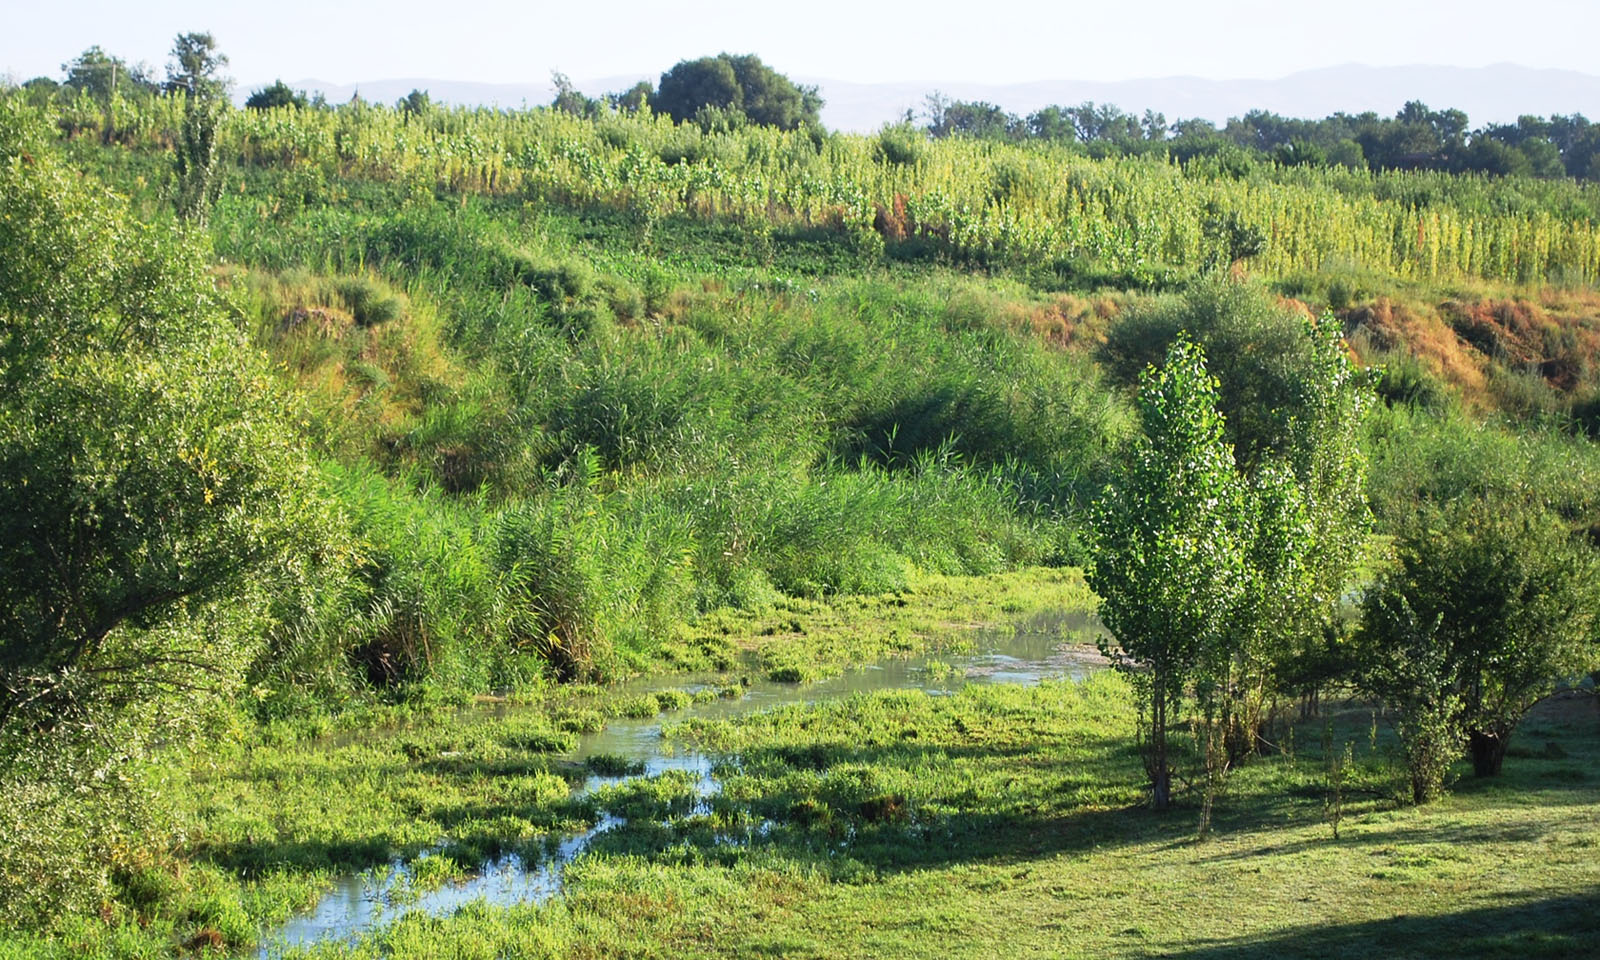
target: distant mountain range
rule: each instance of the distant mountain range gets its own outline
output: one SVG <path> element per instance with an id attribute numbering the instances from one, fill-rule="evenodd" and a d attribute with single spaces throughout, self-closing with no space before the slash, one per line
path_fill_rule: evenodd
<path id="1" fill-rule="evenodd" d="M 1053 80 L 1016 84 L 989 84 L 934 81 L 870 84 L 797 76 L 795 81 L 819 86 L 827 103 L 821 116 L 829 128 L 868 132 L 912 109 L 920 112 L 924 97 L 935 89 L 954 99 L 990 101 L 1022 116 L 1048 104 L 1111 103 L 1136 114 L 1152 108 L 1170 119 L 1201 117 L 1220 123 L 1253 109 L 1264 109 L 1288 116 L 1320 118 L 1335 112 L 1395 114 L 1407 100 L 1420 100 L 1435 108 L 1455 107 L 1466 112 L 1474 125 L 1512 121 L 1522 114 L 1582 113 L 1600 120 L 1600 77 L 1575 71 L 1531 68 L 1506 63 L 1476 68 L 1429 66 L 1372 67 L 1353 64 L 1302 71 L 1277 80 L 1214 80 L 1195 77 L 1172 77 L 1119 81 Z M 293 87 L 322 92 L 332 102 L 343 102 L 358 91 L 365 99 L 391 102 L 416 89 L 426 89 L 435 101 L 508 107 L 548 104 L 555 94 L 550 82 L 499 84 L 403 77 L 338 85 L 310 78 L 289 83 Z M 590 96 L 625 89 L 641 79 L 656 81 L 656 76 L 639 74 L 582 81 L 576 85 Z"/>

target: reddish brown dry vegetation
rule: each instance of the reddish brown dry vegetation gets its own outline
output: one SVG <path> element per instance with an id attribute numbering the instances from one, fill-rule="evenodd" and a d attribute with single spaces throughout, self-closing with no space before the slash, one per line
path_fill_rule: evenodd
<path id="1" fill-rule="evenodd" d="M 1600 356 L 1600 291 L 1546 291 L 1531 297 L 1471 300 L 1447 300 L 1431 306 L 1394 302 L 1385 296 L 1343 314 L 1347 336 L 1361 348 L 1382 351 L 1404 348 L 1427 364 L 1436 375 L 1459 390 L 1468 402 L 1484 402 L 1488 374 L 1494 365 L 1518 372 L 1537 373 L 1554 389 L 1569 394 L 1591 384 Z"/>
<path id="2" fill-rule="evenodd" d="M 1122 310 L 1122 304 L 1110 297 L 1101 296 L 1087 299 L 1061 293 L 1044 303 L 1010 303 L 1002 313 L 1003 320 L 1010 328 L 1034 334 L 1052 345 L 1065 349 L 1091 349 L 1103 343 L 1107 326 Z"/>
<path id="3" fill-rule="evenodd" d="M 1439 313 L 1461 338 L 1485 356 L 1520 369 L 1538 371 L 1552 387 L 1566 392 L 1576 388 L 1600 351 L 1600 326 L 1596 320 L 1596 305 L 1590 304 L 1580 314 L 1564 314 L 1526 300 L 1470 302 L 1447 301 L 1439 306 Z"/>
<path id="4" fill-rule="evenodd" d="M 901 242 L 915 236 L 947 242 L 950 238 L 950 226 L 946 223 L 917 222 L 908 210 L 909 198 L 906 194 L 900 193 L 895 195 L 889 207 L 879 202 L 874 204 L 874 219 L 873 228 L 890 244 Z"/>

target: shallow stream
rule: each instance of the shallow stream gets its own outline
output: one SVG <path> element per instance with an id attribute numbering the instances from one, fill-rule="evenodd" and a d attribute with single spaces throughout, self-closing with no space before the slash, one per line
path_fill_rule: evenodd
<path id="1" fill-rule="evenodd" d="M 621 758 L 640 771 L 620 776 L 591 775 L 573 789 L 578 797 L 605 787 L 674 770 L 691 774 L 702 799 L 720 789 L 712 774 L 713 758 L 704 754 L 673 749 L 662 738 L 662 721 L 729 718 L 790 705 L 812 703 L 881 690 L 920 690 L 937 695 L 951 694 L 969 683 L 1036 684 L 1046 678 L 1078 678 L 1104 665 L 1092 644 L 1103 629 L 1091 613 L 1075 612 L 1035 618 L 1008 629 L 977 631 L 963 647 L 966 652 L 939 651 L 907 657 L 894 657 L 809 684 L 759 681 L 746 688 L 742 696 L 694 703 L 670 713 L 644 719 L 614 718 L 601 731 L 583 736 L 574 750 L 562 758 L 580 763 L 595 755 Z M 258 956 L 265 958 L 297 945 L 351 938 L 414 909 L 441 916 L 479 899 L 495 905 L 543 901 L 561 892 L 565 866 L 584 852 L 596 836 L 623 825 L 623 819 L 603 814 L 593 826 L 562 838 L 537 864 L 513 855 L 485 863 L 468 878 L 418 892 L 411 889 L 411 869 L 398 860 L 385 867 L 336 878 L 332 890 L 313 907 L 264 937 Z M 713 685 L 688 683 L 681 676 L 651 678 L 616 686 L 616 695 L 628 697 L 670 690 L 696 691 Z M 497 705 L 497 713 L 519 709 Z"/>

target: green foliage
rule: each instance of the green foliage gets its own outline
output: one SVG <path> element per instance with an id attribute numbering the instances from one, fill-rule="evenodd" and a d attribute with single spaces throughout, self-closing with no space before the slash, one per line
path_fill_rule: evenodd
<path id="1" fill-rule="evenodd" d="M 1310 395 L 1310 384 L 1319 378 L 1317 369 L 1332 348 L 1337 349 L 1338 325 L 1319 327 L 1302 314 L 1283 305 L 1259 286 L 1212 275 L 1181 295 L 1152 300 L 1131 310 L 1112 324 L 1100 357 L 1115 380 L 1129 385 L 1153 362 L 1184 332 L 1203 347 L 1219 382 L 1219 403 L 1227 422 L 1227 437 L 1246 470 L 1270 458 L 1287 456 L 1297 441 L 1332 417 L 1315 407 L 1332 399 Z"/>
<path id="2" fill-rule="evenodd" d="M 1305 318 L 1254 286 L 1206 276 L 1176 298 L 1047 299 L 1017 282 L 1172 286 L 1244 255 L 1286 295 L 1355 304 L 1396 282 L 1583 280 L 1597 273 L 1591 187 L 1327 169 L 1297 145 L 1277 166 L 1232 146 L 1166 165 L 1117 155 L 1165 149 L 1166 119 L 1089 106 L 1050 113 L 1048 143 L 1019 143 L 1016 119 L 969 103 L 945 119 L 978 135 L 929 141 L 906 126 L 859 138 L 755 116 L 790 100 L 748 96 L 745 58 L 720 58 L 727 96 L 674 125 L 631 91 L 616 111 L 576 93 L 554 110 L 472 111 L 424 103 L 217 112 L 184 134 L 196 95 L 140 99 L 0 93 L 0 304 L 0 464 L 15 495 L 4 600 L 44 584 L 65 543 L 84 545 L 85 623 L 167 576 L 194 593 L 127 614 L 86 663 L 26 689 L 37 723 L 0 726 L 0 791 L 23 802 L 0 815 L 2 920 L 115 952 L 246 941 L 334 870 L 411 859 L 448 831 L 453 849 L 410 868 L 430 883 L 596 808 L 568 807 L 548 757 L 612 717 L 679 708 L 684 695 L 622 697 L 544 679 L 614 679 L 661 664 L 801 681 L 877 655 L 926 647 L 937 631 L 1084 592 L 1070 570 L 1001 575 L 974 588 L 942 577 L 1085 559 L 1080 525 L 1094 517 L 1095 577 L 1144 712 L 1142 745 L 1099 735 L 1095 768 L 1071 772 L 1086 717 L 1124 727 L 1134 711 L 1116 680 L 1086 689 L 1080 715 L 1041 719 L 1068 687 L 944 707 L 900 696 L 851 716 L 843 754 L 807 741 L 785 759 L 752 751 L 734 789 L 690 813 L 685 780 L 663 777 L 606 795 L 615 808 L 675 820 L 620 834 L 611 853 L 737 864 L 763 885 L 881 878 L 944 847 L 930 837 L 984 837 L 1017 818 L 1019 842 L 1038 844 L 1033 815 L 1120 810 L 1134 794 L 1140 745 L 1158 797 L 1195 761 L 1203 832 L 1241 816 L 1223 777 L 1258 744 L 1274 696 L 1311 695 L 1358 651 L 1394 675 L 1363 674 L 1396 712 L 1420 796 L 1437 792 L 1473 713 L 1482 738 L 1565 671 L 1594 665 L 1560 615 L 1588 603 L 1575 536 L 1600 520 L 1591 448 L 1556 432 L 1455 443 L 1477 427 L 1433 420 L 1406 404 L 1449 397 L 1415 371 L 1392 380 L 1369 493 L 1403 554 L 1445 555 L 1410 538 L 1415 502 L 1523 496 L 1544 506 L 1522 526 L 1436 509 L 1450 527 L 1485 531 L 1448 557 L 1464 619 L 1517 616 L 1543 632 L 1503 631 L 1478 680 L 1440 654 L 1445 627 L 1399 602 L 1371 616 L 1365 640 L 1345 643 L 1334 612 L 1367 529 L 1359 441 L 1369 396 L 1331 321 Z M 263 745 L 384 719 L 412 723 L 487 691 L 570 703 L 502 736 L 408 729 L 394 747 L 333 741 L 283 759 Z M 248 760 L 207 755 L 185 789 L 234 797 L 155 819 L 140 759 L 203 728 L 218 753 L 257 735 L 214 707 L 217 692 L 265 727 Z M 1116 384 L 1147 374 L 1134 466 L 1115 476 L 1129 411 L 1084 350 L 1127 302 L 1101 357 Z M 11 603 L 6 657 L 36 655 L 54 609 Z M 1315 777 L 1277 777 L 1269 761 L 1247 788 L 1287 809 L 1324 789 Z M 778 824 L 764 850 L 695 842 L 746 821 L 748 800 Z M 1059 726 L 1075 746 L 1028 758 L 1021 799 L 1007 737 L 1036 741 Z M 574 870 L 576 918 L 594 884 L 632 869 L 602 855 Z M 214 253 L 167 223 L 208 196 Z M 1555 411 L 1530 378 L 1490 382 L 1505 402 Z M 1336 763 L 1335 817 L 1377 774 Z M 55 158 L 56 130 L 77 163 L 133 196 L 124 204 Z M 193 177 L 166 193 L 165 162 L 176 131 Z M 202 88 L 214 48 L 197 40 L 183 86 Z M 142 659 L 155 668 L 110 693 L 98 680 Z M 184 191 L 225 167 L 239 189 Z M 1352 811 L 1340 832 L 1374 832 L 1382 821 Z M 1449 113 L 1415 111 L 1408 123 L 1444 128 Z M 346 752 L 369 757 L 374 773 L 341 768 Z M 949 761 L 963 771 L 941 787 L 929 772 Z M 1461 601 L 1465 571 L 1488 585 Z M 838 769 L 788 770 L 798 755 Z M 824 857 L 783 860 L 815 840 Z"/>
<path id="3" fill-rule="evenodd" d="M 229 82 L 220 72 L 230 63 L 227 57 L 218 52 L 214 37 L 209 32 L 190 32 L 177 35 L 171 50 L 167 73 L 166 92 L 181 92 L 191 98 L 209 100 L 225 95 Z"/>
<path id="4" fill-rule="evenodd" d="M 124 203 L 62 168 L 23 115 L 0 104 L 0 239 L 8 252 L 0 272 L 0 497 L 0 690 L 0 781 L 45 805 L 53 795 L 67 808 L 29 823 L 12 844 L 36 866 L 0 865 L 0 898 L 32 920 L 78 906 L 102 887 L 106 845 L 81 841 L 89 823 L 114 845 L 130 818 L 93 786 L 130 780 L 150 736 L 178 737 L 236 684 L 260 640 L 270 585 L 295 581 L 308 550 L 338 553 L 341 541 L 314 491 L 309 462 L 287 416 L 296 405 L 223 316 L 204 274 L 205 251 L 188 237 L 134 221 Z M 67 884 L 29 872 L 41 862 L 56 865 Z"/>
<path id="5" fill-rule="evenodd" d="M 123 717 L 108 717 L 102 713 L 66 710 L 46 736 L 29 732 L 14 722 L 0 725 L 0 789 L 8 800 L 0 809 L 0 829 L 9 841 L 0 850 L 0 930 L 51 930 L 66 916 L 89 913 L 112 897 L 115 866 L 145 842 L 141 835 L 155 825 L 147 792 L 138 769 L 128 762 L 128 752 L 147 747 L 146 735 Z M 108 749 L 102 737 L 113 741 L 118 749 Z"/>
<path id="6" fill-rule="evenodd" d="M 409 118 L 423 118 L 434 108 L 431 99 L 427 91 L 414 88 L 411 92 L 397 101 L 396 108 L 400 113 Z"/>
<path id="7" fill-rule="evenodd" d="M 818 125 L 822 100 L 814 87 L 797 86 L 753 55 L 724 55 L 680 62 L 662 75 L 651 106 L 653 110 L 667 115 L 679 122 L 695 120 L 708 127 L 717 126 L 706 111 L 724 112 L 746 118 L 752 123 L 787 130 Z"/>
<path id="8" fill-rule="evenodd" d="M 179 145 L 174 155 L 175 195 L 174 199 L 177 212 L 184 220 L 203 225 L 222 191 L 223 179 L 217 147 L 217 130 L 224 107 L 214 95 L 201 92 L 186 95 L 183 122 L 179 132 Z"/>
<path id="9" fill-rule="evenodd" d="M 387 289 L 381 284 L 368 277 L 349 277 L 336 281 L 334 287 L 339 297 L 358 325 L 368 327 L 394 322 L 403 318 L 409 307 L 404 296 Z"/>
<path id="10" fill-rule="evenodd" d="M 571 477 L 541 502 L 527 502 L 497 517 L 494 544 L 498 565 L 505 573 L 511 590 L 528 612 L 516 628 L 517 643 L 538 654 L 560 678 L 611 677 L 651 652 L 672 627 L 691 613 L 691 530 L 651 504 L 628 517 L 624 511 L 609 509 L 595 491 L 599 464 L 587 450 L 574 461 Z"/>
<path id="11" fill-rule="evenodd" d="M 1203 234 L 1216 252 L 1213 265 L 1228 265 L 1259 256 L 1267 249 L 1266 233 L 1259 227 L 1249 223 L 1236 212 L 1231 210 L 1224 212 L 1212 209 L 1202 225 Z"/>
<path id="12" fill-rule="evenodd" d="M 1251 396 L 1250 410 L 1282 425 L 1276 436 L 1240 433 L 1235 447 L 1220 409 L 1224 390 L 1206 371 L 1202 351 L 1179 332 L 1161 370 L 1149 366 L 1141 377 L 1139 401 L 1143 431 L 1126 474 L 1115 481 L 1093 515 L 1092 585 L 1104 600 L 1102 616 L 1115 637 L 1121 664 L 1139 669 L 1135 684 L 1148 704 L 1151 729 L 1147 758 L 1158 807 L 1165 805 L 1165 725 L 1191 687 L 1198 713 L 1194 728 L 1203 739 L 1207 787 L 1201 834 L 1208 830 L 1210 803 L 1228 766 L 1256 750 L 1265 704 L 1275 683 L 1295 683 L 1297 647 L 1332 623 L 1346 576 L 1364 540 L 1369 516 L 1362 495 L 1365 462 L 1358 446 L 1359 424 L 1369 399 L 1332 334 L 1311 324 L 1264 324 L 1259 302 L 1226 286 L 1198 292 L 1189 299 L 1202 336 L 1225 330 L 1277 333 L 1301 360 L 1289 397 L 1272 397 L 1272 379 L 1246 367 L 1229 365 L 1233 391 Z M 1262 344 L 1254 342 L 1240 352 L 1255 354 Z M 1256 311 L 1227 309 L 1235 302 Z"/>
<path id="13" fill-rule="evenodd" d="M 166 92 L 183 95 L 184 113 L 173 164 L 176 181 L 175 206 L 180 218 L 203 225 L 222 190 L 221 158 L 218 152 L 217 137 L 223 114 L 230 108 L 226 102 L 230 81 L 219 73 L 228 63 L 228 58 L 217 52 L 214 38 L 208 33 L 180 33 L 175 40 L 167 73 Z"/>
<path id="14" fill-rule="evenodd" d="M 1370 444 L 1372 463 L 1368 494 L 1382 529 L 1397 532 L 1407 526 L 1425 508 L 1461 501 L 1516 502 L 1525 499 L 1555 513 L 1572 530 L 1586 530 L 1600 522 L 1600 452 L 1589 442 L 1551 428 L 1514 433 L 1458 414 L 1436 415 L 1396 408 L 1375 419 Z"/>
<path id="15" fill-rule="evenodd" d="M 1252 551 L 1253 583 L 1238 600 L 1235 673 L 1226 680 L 1239 714 L 1228 722 L 1231 758 L 1254 750 L 1255 728 L 1271 688 L 1284 687 L 1301 693 L 1323 678 L 1320 640 L 1336 623 L 1338 602 L 1372 523 L 1365 495 L 1366 460 L 1362 447 L 1362 424 L 1374 398 L 1367 376 L 1353 367 L 1342 344 L 1340 324 L 1330 316 L 1317 321 L 1283 306 L 1258 286 L 1213 276 L 1178 298 L 1158 300 L 1131 311 L 1111 328 L 1101 354 L 1116 379 L 1128 379 L 1158 351 L 1187 335 L 1195 338 L 1213 361 L 1226 440 L 1260 511 L 1252 522 L 1264 524 L 1260 531 L 1244 533 Z"/>
<path id="16" fill-rule="evenodd" d="M 3 167 L 6 267 L 0 277 L 0 308 L 5 311 L 3 462 L 12 504 L 6 511 L 6 581 L 4 659 L 10 669 L 57 671 L 101 656 L 109 637 L 126 623 L 149 627 L 178 605 L 221 599 L 245 577 L 317 531 L 306 509 L 307 466 L 280 412 L 288 403 L 256 356 L 243 348 L 206 288 L 199 249 L 131 222 L 122 206 L 64 174 L 47 153 L 24 161 L 12 153 Z"/>
<path id="17" fill-rule="evenodd" d="M 1396 711 L 1395 729 L 1404 749 L 1412 800 L 1419 804 L 1431 802 L 1443 795 L 1447 773 L 1464 742 L 1458 718 L 1461 707 L 1458 688 L 1461 679 L 1445 645 L 1439 641 L 1439 619 L 1423 620 L 1394 581 L 1384 581 L 1364 597 L 1362 626 L 1358 638 L 1362 651 L 1358 658 L 1361 684 Z"/>
<path id="18" fill-rule="evenodd" d="M 516 685 L 539 671 L 538 663 L 519 663 L 504 647 L 516 610 L 505 591 L 471 506 L 454 503 L 431 491 L 418 496 L 367 472 L 336 474 L 340 499 L 352 517 L 353 529 L 365 550 L 352 572 L 358 614 L 347 624 L 348 656 L 370 684 L 381 689 L 429 683 L 443 690 L 467 690 Z"/>
<path id="19" fill-rule="evenodd" d="M 1423 803 L 1438 796 L 1443 770 L 1463 742 L 1470 744 L 1478 775 L 1497 775 L 1510 738 L 1526 711 L 1560 684 L 1593 669 L 1600 659 L 1600 560 L 1590 545 L 1530 490 L 1503 494 L 1418 503 L 1400 527 L 1396 547 L 1400 566 L 1380 579 L 1365 601 L 1360 657 L 1366 688 L 1401 708 L 1401 734 L 1411 763 L 1414 799 Z"/>
<path id="20" fill-rule="evenodd" d="M 138 93 L 151 94 L 160 87 L 144 65 L 130 65 L 121 59 L 108 54 L 97 45 L 89 48 L 72 61 L 61 66 L 65 77 L 63 87 L 86 94 L 100 102 L 110 101 L 114 95 Z"/>
<path id="21" fill-rule="evenodd" d="M 1170 802 L 1170 767 L 1166 732 L 1179 715 L 1183 696 L 1199 670 L 1216 666 L 1216 652 L 1223 649 L 1228 617 L 1246 560 L 1239 526 L 1245 507 L 1232 453 L 1224 438 L 1224 421 L 1217 409 L 1218 386 L 1207 372 L 1200 348 L 1181 338 L 1169 348 L 1165 365 L 1142 375 L 1139 402 L 1141 427 L 1127 471 L 1096 505 L 1091 520 L 1093 557 L 1088 580 L 1101 600 L 1100 616 L 1114 639 L 1101 646 L 1132 679 L 1141 701 L 1145 761 L 1155 807 L 1163 810 Z"/>
<path id="22" fill-rule="evenodd" d="M 522 197 L 540 204 L 617 211 L 647 225 L 678 214 L 703 221 L 768 219 L 777 227 L 825 228 L 870 223 L 877 205 L 890 210 L 903 195 L 914 244 L 932 244 L 958 259 L 1023 270 L 1072 260 L 1095 266 L 1084 275 L 1129 276 L 1151 285 L 1168 267 L 1191 272 L 1255 247 L 1251 231 L 1271 230 L 1268 244 L 1249 259 L 1252 270 L 1268 278 L 1321 270 L 1330 260 L 1348 263 L 1377 277 L 1448 282 L 1476 278 L 1523 282 L 1560 278 L 1569 283 L 1600 277 L 1600 247 L 1593 218 L 1599 187 L 1567 181 L 1462 177 L 1436 172 L 1384 172 L 1268 165 L 1247 169 L 1200 157 L 1181 168 L 1136 157 L 1090 159 L 1070 145 L 1048 142 L 1013 143 L 957 137 L 925 144 L 928 160 L 912 165 L 873 162 L 881 153 L 880 136 L 818 135 L 808 123 L 792 130 L 745 122 L 730 106 L 706 106 L 705 128 L 676 126 L 669 115 L 647 112 L 608 114 L 595 120 L 556 110 L 435 109 L 433 122 L 418 126 L 401 110 L 365 103 L 312 112 L 226 111 L 217 140 L 226 160 L 336 180 L 356 179 L 420 190 Z M 94 100 L 62 104 L 61 128 L 151 150 L 165 150 L 184 110 L 180 97 L 131 102 L 112 117 Z M 1026 192 L 997 199 L 992 171 L 998 161 L 1015 169 L 1049 168 Z M 730 101 L 740 79 L 729 63 L 710 57 L 734 75 L 717 102 Z"/>
<path id="23" fill-rule="evenodd" d="M 875 155 L 877 159 L 886 164 L 905 166 L 915 166 L 928 152 L 925 133 L 910 124 L 886 125 L 878 134 Z"/>
<path id="24" fill-rule="evenodd" d="M 1600 515 L 1595 493 L 1600 461 L 1591 444 L 1552 430 L 1516 435 L 1457 417 L 1437 417 L 1396 409 L 1377 422 L 1370 495 L 1383 526 L 1394 533 L 1399 563 L 1366 596 L 1356 656 L 1366 686 L 1398 709 L 1413 774 L 1413 794 L 1419 801 L 1439 795 L 1443 768 L 1470 742 L 1477 772 L 1496 774 L 1513 731 L 1532 704 L 1597 660 L 1593 528 Z"/>
<path id="25" fill-rule="evenodd" d="M 252 92 L 245 104 L 246 109 L 257 110 L 284 109 L 305 109 L 310 105 L 305 90 L 295 90 L 279 79 L 272 84 Z"/>

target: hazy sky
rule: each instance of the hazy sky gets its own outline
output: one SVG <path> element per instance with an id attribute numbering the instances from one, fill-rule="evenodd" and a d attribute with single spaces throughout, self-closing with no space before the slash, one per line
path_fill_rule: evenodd
<path id="1" fill-rule="evenodd" d="M 651 2 L 573 2 L 396 0 L 380 3 L 298 0 L 213 1 L 0 0 L 0 70 L 19 78 L 59 74 L 59 65 L 94 43 L 130 60 L 162 67 L 174 34 L 209 29 L 232 60 L 232 73 L 246 88 L 280 77 L 337 83 L 406 77 L 498 82 L 542 81 L 556 68 L 579 80 L 630 74 L 656 74 L 681 58 L 719 52 L 752 52 L 791 75 L 868 82 L 927 80 L 1008 83 L 1043 79 L 1114 80 L 1184 74 L 1213 78 L 1274 78 L 1307 68 L 1345 63 L 1479 66 L 1502 62 L 1599 72 L 1600 1 L 1594 0 L 1454 0 L 1345 0 L 1310 3 L 1281 0 L 1168 0 L 1031 3 L 1007 0 L 895 2 L 820 0 L 780 3 L 662 0 Z"/>

